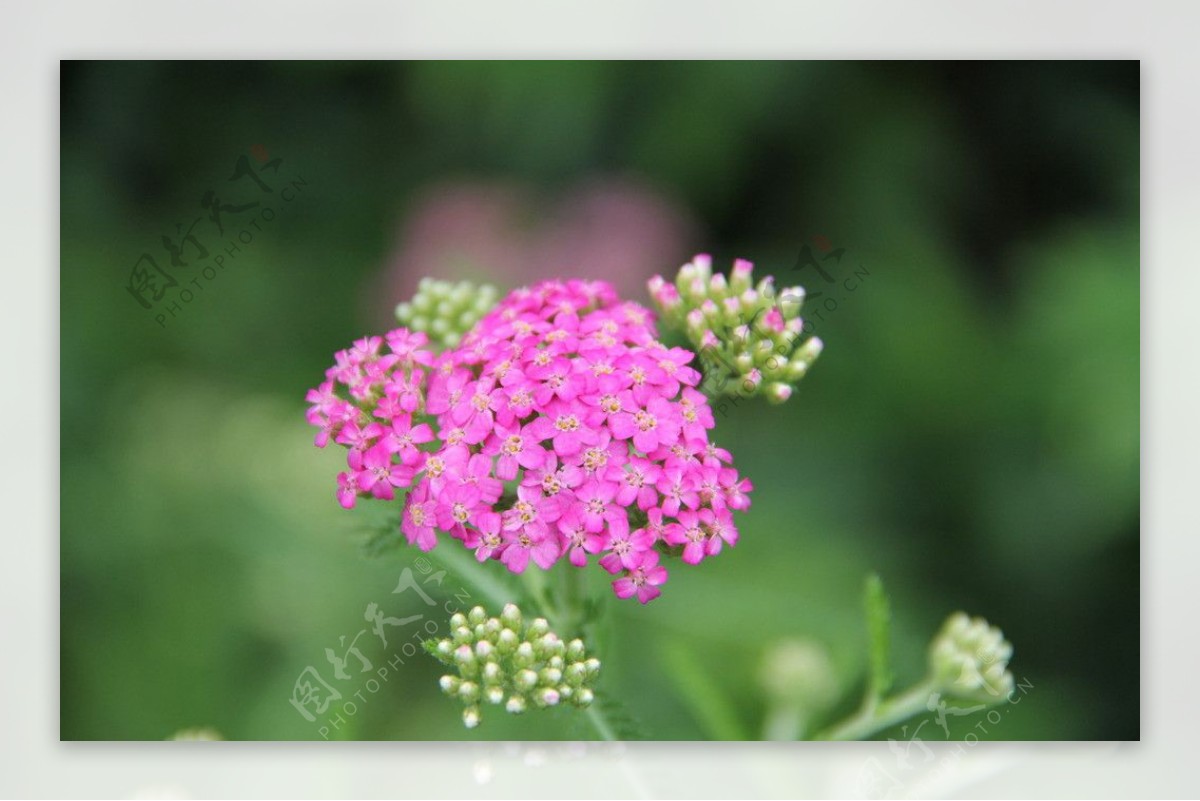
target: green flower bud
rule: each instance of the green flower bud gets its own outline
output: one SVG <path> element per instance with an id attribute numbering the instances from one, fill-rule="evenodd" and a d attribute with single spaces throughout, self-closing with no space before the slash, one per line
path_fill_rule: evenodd
<path id="1" fill-rule="evenodd" d="M 769 402 L 780 404 L 789 399 L 794 389 L 790 385 L 780 382 L 773 382 L 767 386 L 765 394 Z"/>
<path id="2" fill-rule="evenodd" d="M 599 670 L 600 661 L 588 656 L 585 644 L 578 638 L 565 643 L 543 618 L 536 618 L 525 624 L 519 608 L 509 605 L 496 617 L 488 617 L 482 606 L 452 617 L 453 629 L 453 637 L 425 643 L 426 650 L 446 663 L 457 668 L 457 675 L 448 674 L 440 678 L 439 685 L 443 692 L 462 701 L 465 707 L 463 721 L 469 727 L 478 726 L 481 720 L 480 704 L 504 704 L 511 713 L 523 713 L 530 701 L 538 707 L 557 706 L 565 700 L 577 705 L 589 704 L 595 693 L 590 686 Z M 578 699 L 582 692 L 584 704 Z"/>
<path id="3" fill-rule="evenodd" d="M 475 663 L 475 658 L 471 645 L 463 644 L 456 649 L 454 655 L 455 661 L 461 665 L 471 665 Z"/>
<path id="4" fill-rule="evenodd" d="M 568 684 L 574 687 L 580 686 L 588 676 L 587 668 L 581 663 L 577 662 L 569 665 L 565 672 L 565 678 Z"/>
<path id="5" fill-rule="evenodd" d="M 534 664 L 535 659 L 534 650 L 532 644 L 528 642 L 521 642 L 517 648 L 514 657 L 514 664 L 524 667 Z"/>
<path id="6" fill-rule="evenodd" d="M 793 393 L 784 387 L 799 382 L 821 350 L 820 340 L 804 338 L 800 310 L 806 295 L 801 287 L 788 287 L 777 291 L 772 277 L 763 278 L 754 287 L 750 262 L 736 261 L 728 279 L 712 273 L 708 257 L 699 257 L 679 270 L 673 287 L 659 275 L 650 281 L 651 294 L 666 324 L 683 331 L 700 357 L 695 365 L 705 372 L 703 386 L 710 395 L 720 393 L 747 397 L 764 393 L 770 402 L 782 403 Z M 797 354 L 804 367 L 790 367 Z"/>
<path id="7" fill-rule="evenodd" d="M 496 305 L 498 298 L 498 291 L 490 285 L 475 285 L 468 282 L 453 283 L 422 278 L 416 294 L 409 302 L 399 304 L 395 311 L 398 321 L 410 329 L 428 334 L 433 343 L 448 347 L 457 345 L 462 336 Z"/>
<path id="8" fill-rule="evenodd" d="M 516 674 L 515 683 L 518 688 L 525 691 L 531 690 L 537 686 L 539 677 L 537 673 L 530 669 L 523 669 Z"/>
<path id="9" fill-rule="evenodd" d="M 1006 698 L 1013 690 L 1014 682 L 1007 665 L 1014 651 L 999 629 L 990 625 L 982 618 L 971 618 L 959 611 L 949 617 L 930 645 L 929 660 L 931 674 L 938 688 L 946 694 L 962 698 L 997 702 Z"/>
<path id="10" fill-rule="evenodd" d="M 515 605 L 510 603 L 505 605 L 500 616 L 501 621 L 506 627 L 515 631 L 520 629 L 522 625 L 522 616 L 519 608 Z"/>

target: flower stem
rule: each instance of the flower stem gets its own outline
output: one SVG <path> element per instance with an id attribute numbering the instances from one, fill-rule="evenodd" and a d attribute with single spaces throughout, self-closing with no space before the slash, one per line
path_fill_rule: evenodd
<path id="1" fill-rule="evenodd" d="M 860 740 L 872 736 L 880 731 L 910 718 L 926 710 L 929 697 L 936 690 L 933 680 L 926 680 L 900 694 L 878 703 L 872 703 L 870 698 L 854 715 L 816 735 L 815 740 Z"/>
<path id="2" fill-rule="evenodd" d="M 607 741 L 616 741 L 619 739 L 613 730 L 604 714 L 597 705 L 593 704 L 586 708 L 586 716 L 591 723 L 602 740 Z"/>
<path id="3" fill-rule="evenodd" d="M 445 546 L 436 550 L 431 556 L 464 578 L 467 584 L 499 609 L 512 600 L 513 592 L 506 583 L 496 578 L 493 574 L 477 561 L 464 549 Z"/>

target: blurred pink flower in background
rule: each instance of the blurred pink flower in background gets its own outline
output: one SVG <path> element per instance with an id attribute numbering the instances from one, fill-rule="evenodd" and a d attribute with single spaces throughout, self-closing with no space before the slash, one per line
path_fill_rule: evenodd
<path id="1" fill-rule="evenodd" d="M 582 183 L 554 197 L 518 183 L 467 182 L 435 186 L 417 196 L 399 230 L 396 245 L 377 283 L 367 289 L 370 318 L 392 321 L 395 304 L 412 296 L 421 277 L 493 283 L 503 291 L 562 275 L 606 280 L 614 285 L 622 296 L 634 299 L 645 297 L 647 279 L 659 272 L 671 273 L 698 248 L 697 227 L 689 213 L 647 185 L 625 178 L 599 178 Z"/>

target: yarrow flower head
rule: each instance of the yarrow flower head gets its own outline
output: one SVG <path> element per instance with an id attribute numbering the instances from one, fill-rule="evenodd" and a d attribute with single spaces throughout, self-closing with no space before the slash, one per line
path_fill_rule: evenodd
<path id="1" fill-rule="evenodd" d="M 751 396 L 762 394 L 771 402 L 780 403 L 788 399 L 824 346 L 819 338 L 805 336 L 804 323 L 799 314 L 805 295 L 802 287 L 790 287 L 777 292 L 771 276 L 752 284 L 752 263 L 738 258 L 728 276 L 713 273 L 710 255 L 699 255 L 680 269 L 673 283 L 657 275 L 649 283 L 652 297 L 665 322 L 685 331 L 705 370 L 705 389 L 711 394 Z"/>
<path id="2" fill-rule="evenodd" d="M 425 641 L 426 650 L 445 665 L 455 668 L 455 673 L 441 676 L 440 687 L 447 694 L 464 702 L 463 722 L 470 729 L 482 722 L 482 704 L 502 705 L 510 714 L 522 714 L 530 705 L 542 708 L 568 703 L 581 708 L 589 706 L 595 698 L 593 686 L 601 666 L 599 660 L 589 655 L 582 640 L 563 641 L 542 617 L 526 621 L 518 606 L 507 604 L 499 616 L 489 617 L 484 607 L 476 606 L 466 614 L 456 613 L 450 620 L 451 638 Z"/>
<path id="3" fill-rule="evenodd" d="M 573 566 L 584 567 L 595 557 L 600 567 L 614 576 L 614 593 L 646 603 L 659 595 L 669 573 L 662 557 L 680 556 L 685 564 L 697 564 L 738 541 L 733 512 L 748 509 L 751 484 L 732 467 L 730 454 L 708 439 L 715 422 L 706 396 L 695 389 L 702 376 L 692 365 L 694 352 L 661 344 L 649 309 L 620 300 L 607 282 L 573 280 L 545 282 L 512 292 L 463 336 L 458 345 L 435 356 L 424 333 L 402 328 L 381 337 L 367 337 L 337 354 L 323 384 L 309 392 L 309 421 L 320 429 L 315 443 L 323 448 L 331 439 L 348 449 L 347 469 L 338 476 L 337 498 L 348 509 L 363 498 L 390 499 L 405 491 L 401 528 L 409 542 L 429 551 L 445 533 L 473 551 L 479 561 L 498 560 L 512 572 L 549 568 L 564 558 Z"/>

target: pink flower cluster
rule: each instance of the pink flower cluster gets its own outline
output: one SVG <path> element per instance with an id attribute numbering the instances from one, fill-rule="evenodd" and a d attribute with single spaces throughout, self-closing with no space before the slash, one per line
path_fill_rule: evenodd
<path id="1" fill-rule="evenodd" d="M 748 508 L 751 484 L 730 465 L 731 455 L 708 441 L 715 419 L 704 395 L 694 389 L 701 375 L 688 365 L 695 354 L 659 343 L 649 310 L 620 300 L 608 283 L 576 280 L 546 282 L 511 293 L 453 349 L 435 356 L 424 335 L 399 328 L 383 337 L 365 337 L 337 355 L 324 383 L 308 393 L 310 422 L 320 428 L 315 444 L 323 448 L 331 439 L 348 448 L 348 469 L 338 475 L 338 500 L 349 509 L 361 497 L 394 499 L 397 489 L 407 488 L 401 527 L 409 542 L 427 551 L 436 545 L 438 530 L 451 534 L 483 560 L 496 559 L 520 574 L 531 560 L 545 570 L 562 558 L 582 568 L 593 554 L 611 575 L 616 595 L 650 601 L 668 577 L 659 555 L 679 554 L 685 563 L 696 564 L 738 540 L 731 512 Z"/>

